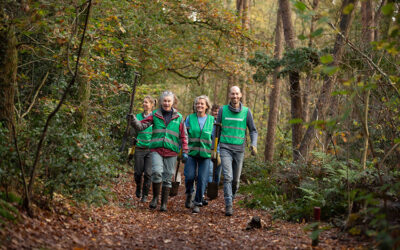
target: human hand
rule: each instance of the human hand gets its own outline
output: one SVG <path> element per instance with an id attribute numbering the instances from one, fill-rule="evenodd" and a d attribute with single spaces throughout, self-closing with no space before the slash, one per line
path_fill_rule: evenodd
<path id="1" fill-rule="evenodd" d="M 127 114 L 126 117 L 127 120 L 133 120 L 133 117 L 136 117 L 132 114 Z"/>
<path id="2" fill-rule="evenodd" d="M 183 153 L 182 156 L 182 162 L 185 163 L 186 163 L 187 159 L 188 159 L 188 155 L 185 153 Z"/>
<path id="3" fill-rule="evenodd" d="M 254 146 L 250 146 L 251 154 L 251 155 L 256 156 L 257 154 L 257 148 Z"/>
<path id="4" fill-rule="evenodd" d="M 219 153 L 217 153 L 217 165 L 218 167 L 221 163 L 221 158 Z"/>

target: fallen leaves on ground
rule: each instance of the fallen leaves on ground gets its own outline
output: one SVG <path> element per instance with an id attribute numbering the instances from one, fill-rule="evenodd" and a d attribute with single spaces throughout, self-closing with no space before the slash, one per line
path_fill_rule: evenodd
<path id="1" fill-rule="evenodd" d="M 191 210 L 184 207 L 185 197 L 183 184 L 180 186 L 178 196 L 168 198 L 168 212 L 163 212 L 148 209 L 149 203 L 142 203 L 134 196 L 135 186 L 133 182 L 133 176 L 129 174 L 119 178 L 114 187 L 117 197 L 116 201 L 101 207 L 68 207 L 68 213 L 51 213 L 47 211 L 38 210 L 34 219 L 23 215 L 21 223 L 9 226 L 0 231 L 1 249 L 39 248 L 60 249 L 67 249 L 140 248 L 165 248 L 169 249 L 194 248 L 244 248 L 259 249 L 282 248 L 307 249 L 311 248 L 310 232 L 304 230 L 305 224 L 300 224 L 271 220 L 271 216 L 265 211 L 246 209 L 234 204 L 234 214 L 231 218 L 224 215 L 223 193 L 220 189 L 218 199 L 210 201 L 208 206 L 202 207 L 199 214 L 192 214 Z M 321 233 L 318 249 L 327 249 L 367 248 L 371 242 L 361 240 L 342 233 L 337 229 L 331 229 Z M 258 216 L 264 222 L 261 229 L 246 230 L 247 224 L 253 216 Z"/>

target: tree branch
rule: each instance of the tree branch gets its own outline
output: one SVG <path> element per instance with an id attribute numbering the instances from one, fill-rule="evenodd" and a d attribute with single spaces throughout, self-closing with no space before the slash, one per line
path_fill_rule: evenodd
<path id="1" fill-rule="evenodd" d="M 372 59 L 358 48 L 339 31 L 336 28 L 333 24 L 329 22 L 328 24 L 332 27 L 331 28 L 335 30 L 343 39 L 349 46 L 351 48 L 363 57 L 367 62 L 369 64 L 385 78 L 389 84 L 396 92 L 400 97 L 400 91 L 396 88 L 395 84 L 391 81 L 390 77 L 376 64 L 374 63 Z"/>
<path id="2" fill-rule="evenodd" d="M 85 36 L 88 24 L 90 11 L 92 3 L 92 0 L 87 0 L 87 14 L 85 19 L 85 23 L 83 29 L 81 40 L 78 51 L 77 56 L 75 68 L 75 72 L 71 80 L 65 90 L 56 108 L 48 116 L 40 138 L 36 151 L 35 155 L 35 159 L 32 167 L 30 175 L 30 179 L 28 189 L 28 195 L 24 201 L 25 205 L 29 207 L 29 200 L 32 195 L 33 187 L 34 182 L 38 163 L 40 158 L 42 146 L 51 120 L 59 110 L 66 98 L 71 88 L 74 84 L 76 80 L 79 70 L 79 63 L 80 59 Z"/>
<path id="3" fill-rule="evenodd" d="M 43 79 L 34 96 L 32 102 L 25 113 L 20 116 L 20 118 L 22 118 L 26 116 L 30 111 L 34 104 L 38 94 L 40 90 L 44 84 L 47 79 L 49 72 L 50 71 L 48 71 Z"/>

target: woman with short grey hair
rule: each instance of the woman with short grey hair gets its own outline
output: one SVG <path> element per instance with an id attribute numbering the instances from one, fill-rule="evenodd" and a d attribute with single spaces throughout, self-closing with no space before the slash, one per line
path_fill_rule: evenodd
<path id="1" fill-rule="evenodd" d="M 161 185 L 162 186 L 161 197 L 161 204 L 160 211 L 166 211 L 169 193 L 172 186 L 172 177 L 175 171 L 175 165 L 181 146 L 182 148 L 182 161 L 185 162 L 188 157 L 187 155 L 188 149 L 186 129 L 182 115 L 173 107 L 176 102 L 176 96 L 170 91 L 164 91 L 160 96 L 160 107 L 148 117 L 143 120 L 133 119 L 132 123 L 135 128 L 142 131 L 153 124 L 152 136 L 150 142 L 150 149 L 152 152 L 152 174 L 151 178 L 153 187 L 153 198 L 150 204 L 150 208 L 153 209 L 157 208 Z"/>

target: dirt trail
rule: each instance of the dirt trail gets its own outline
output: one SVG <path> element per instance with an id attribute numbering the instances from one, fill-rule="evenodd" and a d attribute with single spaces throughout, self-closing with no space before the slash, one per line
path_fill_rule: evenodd
<path id="1" fill-rule="evenodd" d="M 178 196 L 170 198 L 167 212 L 162 212 L 149 210 L 148 203 L 141 203 L 134 195 L 133 175 L 127 175 L 119 178 L 114 187 L 118 194 L 114 202 L 105 206 L 87 209 L 72 207 L 63 207 L 68 211 L 69 215 L 64 215 L 41 211 L 38 211 L 37 218 L 23 218 L 23 223 L 11 226 L 1 231 L 0 237 L 3 241 L 0 248 L 7 249 L 35 248 L 64 249 L 102 249 L 106 248 L 125 249 L 163 248 L 172 249 L 207 248 L 261 249 L 280 248 L 298 248 L 303 249 L 311 247 L 310 232 L 304 232 L 304 224 L 296 224 L 279 221 L 272 221 L 270 215 L 266 212 L 241 208 L 235 203 L 234 208 L 234 214 L 231 218 L 224 215 L 223 193 L 220 189 L 219 198 L 210 202 L 208 206 L 202 207 L 199 214 L 192 214 L 190 209 L 184 208 L 184 185 L 180 187 Z M 341 234 L 335 229 L 321 233 L 319 248 L 353 248 L 366 247 L 369 243 L 362 243 L 353 238 Z M 263 221 L 264 228 L 260 229 L 246 230 L 247 224 L 252 216 L 259 216 Z"/>

